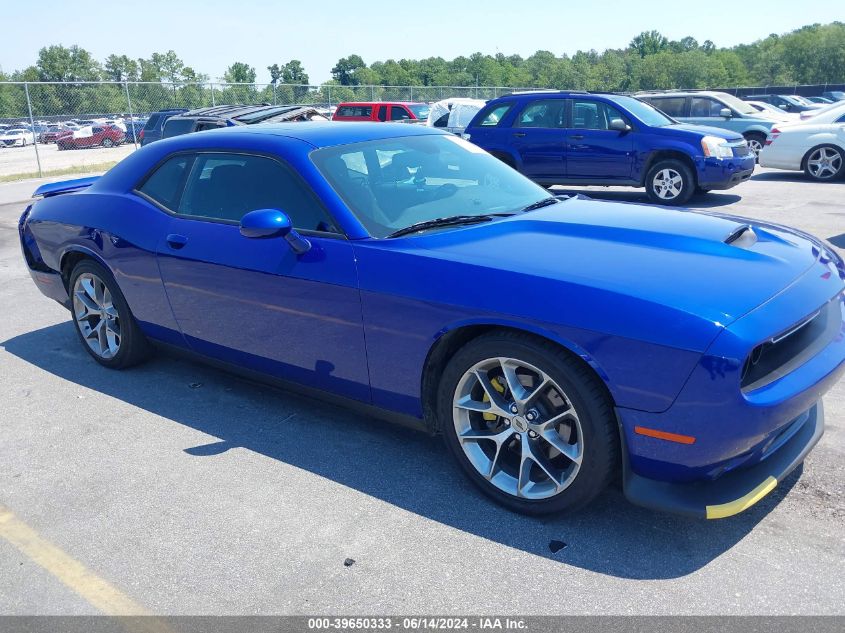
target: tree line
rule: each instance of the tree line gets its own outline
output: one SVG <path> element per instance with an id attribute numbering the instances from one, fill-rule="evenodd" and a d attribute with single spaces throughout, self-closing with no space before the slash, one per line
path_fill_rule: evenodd
<path id="1" fill-rule="evenodd" d="M 170 106 L 195 107 L 220 103 L 265 101 L 270 103 L 309 102 L 316 103 L 357 98 L 413 98 L 429 100 L 443 97 L 435 90 L 425 90 L 430 86 L 531 87 L 630 92 L 635 90 L 835 83 L 845 81 L 845 23 L 812 24 L 782 35 L 773 34 L 756 42 L 721 48 L 709 40 L 699 43 L 693 36 L 671 41 L 656 30 L 639 33 L 624 49 L 578 51 L 569 57 L 541 49 L 530 56 L 476 53 L 447 60 L 441 57 L 376 61 L 368 65 L 357 53 L 340 59 L 331 70 L 332 79 L 309 89 L 309 76 L 299 59 L 268 64 L 269 84 L 255 85 L 258 75 L 256 68 L 238 60 L 227 68 L 214 92 L 206 85 L 211 78 L 186 65 L 174 50 L 139 59 L 113 53 L 101 62 L 80 46 L 51 45 L 40 49 L 35 65 L 9 73 L 0 72 L 0 81 L 63 82 L 103 81 L 150 82 L 151 86 L 131 86 L 130 99 L 139 113 Z M 119 86 L 52 86 L 47 84 L 29 87 L 36 114 L 126 111 L 126 88 Z M 26 107 L 25 95 L 11 86 L 0 86 L 0 116 L 24 116 Z M 362 86 L 411 86 L 400 94 L 385 88 L 364 90 Z M 496 96 L 481 89 L 464 96 Z"/>

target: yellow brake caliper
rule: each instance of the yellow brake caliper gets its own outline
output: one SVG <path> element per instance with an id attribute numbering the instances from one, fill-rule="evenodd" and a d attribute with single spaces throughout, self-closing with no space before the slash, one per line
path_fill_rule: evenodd
<path id="1" fill-rule="evenodd" d="M 491 383 L 496 390 L 500 393 L 504 394 L 505 390 L 505 386 L 501 384 L 500 379 L 497 377 L 491 380 Z M 495 421 L 498 416 L 492 413 L 484 413 L 482 418 L 486 421 Z M 484 402 L 488 402 L 491 400 L 486 392 L 485 393 L 482 400 Z"/>

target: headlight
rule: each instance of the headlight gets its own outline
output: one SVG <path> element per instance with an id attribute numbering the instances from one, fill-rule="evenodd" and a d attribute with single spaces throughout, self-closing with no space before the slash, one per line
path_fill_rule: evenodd
<path id="1" fill-rule="evenodd" d="M 701 141 L 701 145 L 705 156 L 721 159 L 733 158 L 733 152 L 731 147 L 725 139 L 712 136 L 704 136 Z"/>

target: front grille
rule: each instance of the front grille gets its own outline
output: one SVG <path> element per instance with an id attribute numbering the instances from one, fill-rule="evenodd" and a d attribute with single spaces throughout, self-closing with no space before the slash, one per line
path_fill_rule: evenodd
<path id="1" fill-rule="evenodd" d="M 741 388 L 743 392 L 749 392 L 763 387 L 786 375 L 814 356 L 835 339 L 842 329 L 842 310 L 840 306 L 840 300 L 836 298 L 825 305 L 817 312 L 812 314 L 775 336 L 755 347 L 746 359 L 741 380 Z"/>

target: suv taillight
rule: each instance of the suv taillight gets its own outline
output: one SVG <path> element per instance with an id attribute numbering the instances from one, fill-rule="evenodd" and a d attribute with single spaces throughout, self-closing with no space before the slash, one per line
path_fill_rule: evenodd
<path id="1" fill-rule="evenodd" d="M 782 133 L 778 128 L 771 128 L 770 132 L 765 141 L 765 146 L 771 145 L 774 140 Z"/>
<path id="2" fill-rule="evenodd" d="M 141 129 L 140 133 L 138 135 L 138 141 L 143 140 L 144 136 L 144 129 Z"/>

